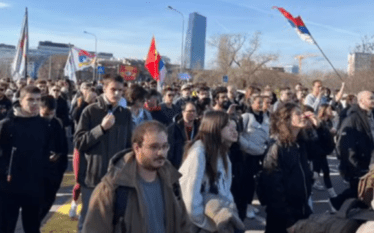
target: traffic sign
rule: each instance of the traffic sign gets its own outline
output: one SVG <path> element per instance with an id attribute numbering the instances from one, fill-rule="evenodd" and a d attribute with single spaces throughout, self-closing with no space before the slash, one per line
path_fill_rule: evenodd
<path id="1" fill-rule="evenodd" d="M 223 77 L 223 81 L 224 83 L 228 83 L 228 76 L 226 75 L 224 76 Z"/>
<path id="2" fill-rule="evenodd" d="M 103 66 L 98 66 L 97 69 L 97 73 L 100 74 L 105 74 L 105 67 Z"/>
<path id="3" fill-rule="evenodd" d="M 179 73 L 178 76 L 179 79 L 184 80 L 191 80 L 191 76 L 187 73 Z"/>

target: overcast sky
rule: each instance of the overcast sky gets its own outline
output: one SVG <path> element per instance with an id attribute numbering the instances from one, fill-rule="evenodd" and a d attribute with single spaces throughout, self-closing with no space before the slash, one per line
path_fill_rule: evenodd
<path id="1" fill-rule="evenodd" d="M 207 39 L 216 34 L 231 33 L 242 33 L 253 34 L 256 30 L 262 33 L 261 47 L 260 52 L 267 53 L 276 53 L 280 55 L 279 59 L 274 65 L 287 65 L 298 64 L 293 56 L 301 54 L 320 54 L 315 46 L 302 41 L 279 12 L 270 8 L 274 6 L 283 7 L 295 17 L 301 15 L 308 29 L 333 63 L 337 68 L 346 70 L 348 54 L 363 35 L 374 35 L 373 1 L 368 0 L 352 1 L 342 0 L 336 1 L 314 0 L 302 2 L 294 0 L 281 1 L 277 0 L 265 0 L 253 2 L 249 0 L 189 0 L 184 1 L 146 0 L 92 0 L 88 1 L 72 0 L 57 1 L 49 0 L 0 0 L 0 43 L 16 45 L 19 38 L 25 7 L 29 9 L 29 25 L 30 47 L 36 48 L 39 41 L 51 41 L 61 43 L 69 43 L 86 50 L 94 50 L 94 38 L 82 32 L 86 31 L 96 34 L 98 38 L 98 52 L 106 52 L 113 53 L 115 57 L 130 57 L 142 59 L 146 56 L 152 36 L 155 35 L 158 53 L 169 57 L 173 63 L 180 63 L 182 23 L 182 17 L 177 13 L 166 8 L 170 5 L 184 14 L 185 22 L 185 30 L 187 30 L 189 13 L 197 12 L 207 17 Z M 305 71 L 313 69 L 330 70 L 328 63 L 320 57 L 306 59 L 302 66 Z M 206 50 L 205 67 L 209 68 L 215 54 L 215 50 L 207 45 Z"/>

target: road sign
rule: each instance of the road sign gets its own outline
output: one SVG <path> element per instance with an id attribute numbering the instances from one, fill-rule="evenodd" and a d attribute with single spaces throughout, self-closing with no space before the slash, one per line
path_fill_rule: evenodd
<path id="1" fill-rule="evenodd" d="M 224 76 L 223 77 L 223 81 L 224 83 L 228 83 L 228 76 L 226 75 Z"/>
<path id="2" fill-rule="evenodd" d="M 105 67 L 103 66 L 98 66 L 97 69 L 97 73 L 100 74 L 105 74 Z"/>
<path id="3" fill-rule="evenodd" d="M 187 73 L 179 73 L 178 76 L 179 79 L 184 80 L 191 80 L 191 76 Z"/>

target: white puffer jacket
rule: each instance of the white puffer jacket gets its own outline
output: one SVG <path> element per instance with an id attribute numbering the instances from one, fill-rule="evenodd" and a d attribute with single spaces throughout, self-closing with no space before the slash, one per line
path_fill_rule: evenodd
<path id="1" fill-rule="evenodd" d="M 258 123 L 255 118 L 255 116 L 251 113 L 242 113 L 243 123 L 243 131 L 240 135 L 239 140 L 240 146 L 242 151 L 251 155 L 258 156 L 263 155 L 267 147 L 268 142 L 270 138 L 269 127 L 270 129 L 270 120 L 267 114 L 263 114 L 263 120 L 262 124 Z"/>

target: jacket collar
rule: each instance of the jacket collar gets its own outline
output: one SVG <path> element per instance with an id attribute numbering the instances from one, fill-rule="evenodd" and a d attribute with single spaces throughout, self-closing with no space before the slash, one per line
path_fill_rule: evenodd
<path id="1" fill-rule="evenodd" d="M 114 186 L 121 186 L 134 187 L 138 186 L 137 183 L 137 163 L 135 158 L 135 154 L 132 149 L 128 149 L 122 151 L 118 153 L 112 158 L 110 162 L 108 171 L 108 175 L 103 178 L 109 183 L 110 183 Z M 164 165 L 158 170 L 158 174 L 161 180 L 165 182 L 168 186 L 172 187 L 173 184 L 177 182 L 182 175 L 174 168 L 168 160 L 166 160 Z"/>

